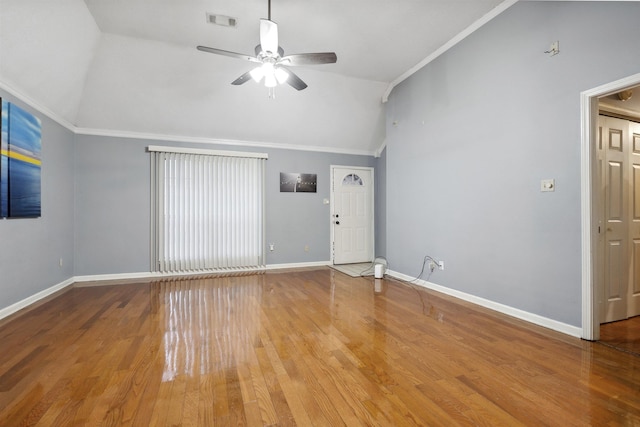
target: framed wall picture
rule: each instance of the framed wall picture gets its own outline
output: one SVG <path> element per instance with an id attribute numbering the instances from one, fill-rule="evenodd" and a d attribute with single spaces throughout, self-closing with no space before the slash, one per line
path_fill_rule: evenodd
<path id="1" fill-rule="evenodd" d="M 303 173 L 290 173 L 280 172 L 280 192 L 298 192 L 317 193 L 317 174 Z"/>
<path id="2" fill-rule="evenodd" d="M 0 98 L 0 218 L 32 218 L 41 216 L 41 121 L 30 113 L 15 105 Z"/>

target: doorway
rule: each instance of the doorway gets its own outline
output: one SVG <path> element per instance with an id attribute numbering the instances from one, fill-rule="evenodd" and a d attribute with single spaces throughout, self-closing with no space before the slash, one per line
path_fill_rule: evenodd
<path id="1" fill-rule="evenodd" d="M 603 283 L 599 278 L 603 273 L 598 260 L 602 251 L 599 247 L 602 213 L 603 202 L 600 188 L 598 155 L 596 150 L 599 133 L 598 119 L 599 111 L 599 99 L 615 94 L 640 84 L 640 74 L 631 76 L 581 93 L 582 141 L 581 147 L 582 205 L 582 338 L 589 340 L 598 340 L 600 336 L 600 327 L 601 305 L 604 293 L 602 289 L 598 287 L 598 283 Z"/>
<path id="2" fill-rule="evenodd" d="M 374 247 L 374 177 L 373 168 L 366 167 L 335 166 L 331 165 L 331 258 L 333 264 L 350 264 L 368 262 L 373 261 Z"/>
<path id="3" fill-rule="evenodd" d="M 632 93 L 630 89 L 599 100 L 598 136 L 596 148 L 599 182 L 597 190 L 599 202 L 598 231 L 596 277 L 596 287 L 599 291 L 599 315 L 600 323 L 616 322 L 640 315 L 640 288 L 638 281 L 640 266 L 640 162 L 640 118 L 629 117 L 636 113 L 629 109 L 625 109 L 629 118 L 620 118 L 620 114 L 608 110 L 609 103 L 622 95 Z"/>

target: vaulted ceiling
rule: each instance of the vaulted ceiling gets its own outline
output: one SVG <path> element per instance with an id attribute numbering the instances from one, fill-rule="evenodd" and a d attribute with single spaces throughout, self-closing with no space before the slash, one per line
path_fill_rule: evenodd
<path id="1" fill-rule="evenodd" d="M 251 55 L 259 39 L 259 19 L 267 17 L 267 0 L 0 0 L 0 88 L 10 91 L 78 133 L 183 139 L 189 141 L 225 140 L 274 146 L 373 154 L 384 142 L 385 130 L 383 96 L 415 66 L 477 23 L 514 1 L 479 0 L 272 0 L 271 17 L 279 25 L 280 43 L 286 53 L 337 52 L 337 64 L 297 67 L 295 71 L 310 87 L 299 92 L 287 85 L 276 87 L 275 99 L 268 99 L 266 88 L 251 81 L 239 87 L 229 83 L 253 67 L 250 62 L 196 51 L 197 44 Z M 236 28 L 208 24 L 206 13 L 220 14 L 238 19 Z"/>

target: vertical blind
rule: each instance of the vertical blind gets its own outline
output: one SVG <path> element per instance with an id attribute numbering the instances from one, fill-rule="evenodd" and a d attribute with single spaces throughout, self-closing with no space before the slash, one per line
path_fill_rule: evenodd
<path id="1" fill-rule="evenodd" d="M 266 155 L 260 154 L 188 149 L 149 146 L 152 162 L 151 171 L 152 197 L 152 270 L 162 272 L 194 272 L 263 267 L 265 263 L 264 244 L 264 180 Z"/>

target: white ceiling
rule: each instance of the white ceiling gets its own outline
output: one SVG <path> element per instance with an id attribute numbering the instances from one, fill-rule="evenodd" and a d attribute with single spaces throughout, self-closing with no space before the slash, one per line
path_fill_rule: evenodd
<path id="1" fill-rule="evenodd" d="M 251 55 L 259 37 L 259 19 L 267 16 L 267 0 L 0 0 L 0 87 L 17 94 L 80 133 L 156 136 L 190 140 L 220 139 L 288 147 L 362 153 L 372 153 L 384 143 L 384 111 L 381 99 L 391 83 L 500 5 L 503 0 L 272 0 L 272 18 L 279 26 L 280 44 L 287 53 L 336 51 L 338 63 L 295 69 L 296 73 L 310 86 L 300 93 L 288 86 L 276 88 L 276 99 L 268 99 L 266 89 L 251 82 L 236 87 L 229 83 L 253 67 L 246 61 L 196 51 L 197 44 Z M 238 18 L 238 28 L 216 26 L 206 22 L 207 11 Z"/>

